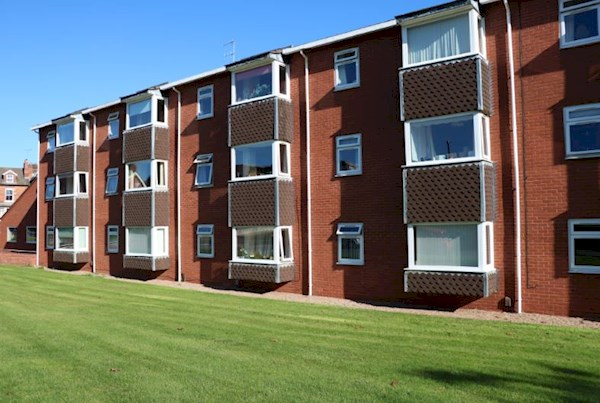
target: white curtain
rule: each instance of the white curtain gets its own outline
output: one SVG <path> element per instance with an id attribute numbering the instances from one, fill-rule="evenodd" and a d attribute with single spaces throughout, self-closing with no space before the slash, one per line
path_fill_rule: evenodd
<path id="1" fill-rule="evenodd" d="M 237 239 L 238 257 L 249 259 L 262 259 L 273 260 L 273 229 L 269 228 L 264 229 L 246 228 L 239 228 L 237 231 Z"/>
<path id="2" fill-rule="evenodd" d="M 128 242 L 128 252 L 132 254 L 152 254 L 151 241 L 151 228 L 129 228 L 128 231 L 127 244 Z"/>
<path id="3" fill-rule="evenodd" d="M 418 63 L 441 58 L 449 57 L 469 52 L 470 46 L 469 23 L 469 14 L 463 14 L 463 15 L 432 23 L 407 29 L 409 49 L 409 63 Z"/>
<path id="4" fill-rule="evenodd" d="M 412 160 L 413 162 L 433 160 L 436 154 L 434 144 L 431 125 L 422 125 L 412 124 L 410 128 L 411 136 L 411 146 Z"/>
<path id="5" fill-rule="evenodd" d="M 478 267 L 477 238 L 477 225 L 473 224 L 467 224 L 465 225 L 427 225 L 415 226 L 416 256 L 416 264 L 427 266 L 457 266 Z"/>

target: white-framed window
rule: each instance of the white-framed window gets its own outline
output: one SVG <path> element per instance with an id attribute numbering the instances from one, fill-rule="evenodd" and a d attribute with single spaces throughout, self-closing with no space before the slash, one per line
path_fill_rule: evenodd
<path id="1" fill-rule="evenodd" d="M 600 41 L 600 0 L 560 0 L 560 44 L 562 48 L 584 45 Z"/>
<path id="2" fill-rule="evenodd" d="M 569 273 L 600 274 L 600 219 L 570 219 L 568 223 L 569 249 Z"/>
<path id="3" fill-rule="evenodd" d="M 8 227 L 7 230 L 7 242 L 10 243 L 16 243 L 17 241 L 17 237 L 18 231 L 16 227 Z"/>
<path id="4" fill-rule="evenodd" d="M 50 131 L 47 135 L 47 141 L 48 145 L 47 149 L 47 153 L 53 153 L 55 149 L 56 145 L 56 132 L 54 131 Z"/>
<path id="5" fill-rule="evenodd" d="M 434 223 L 408 224 L 408 251 L 409 269 L 439 271 L 483 272 L 493 270 L 494 258 L 493 223 L 489 222 L 482 223 Z"/>
<path id="6" fill-rule="evenodd" d="M 214 85 L 207 85 L 209 86 L 200 87 L 198 90 L 197 99 L 197 119 L 203 119 L 213 117 L 214 113 Z"/>
<path id="7" fill-rule="evenodd" d="M 46 249 L 49 250 L 53 250 L 55 247 L 55 228 L 52 226 L 46 226 Z"/>
<path id="8" fill-rule="evenodd" d="M 131 256 L 150 256 L 157 257 L 168 256 L 168 227 L 126 227 L 126 255 Z"/>
<path id="9" fill-rule="evenodd" d="M 120 137 L 120 125 L 119 112 L 113 112 L 111 113 L 110 113 L 107 119 L 108 127 L 108 139 L 115 139 Z"/>
<path id="10" fill-rule="evenodd" d="M 490 160 L 489 149 L 489 121 L 485 115 L 478 113 L 469 113 L 414 120 L 405 122 L 405 157 L 408 165 L 428 165 L 449 162 L 459 162 L 486 159 Z"/>
<path id="11" fill-rule="evenodd" d="M 231 149 L 231 160 L 232 180 L 275 177 L 276 176 L 290 176 L 290 147 L 289 143 L 277 141 L 269 141 L 265 142 L 255 143 L 235 147 Z"/>
<path id="12" fill-rule="evenodd" d="M 118 192 L 118 188 L 119 168 L 117 167 L 115 168 L 110 168 L 107 170 L 106 185 L 105 194 L 108 195 L 116 195 Z"/>
<path id="13" fill-rule="evenodd" d="M 338 223 L 336 234 L 338 241 L 338 257 L 337 264 L 344 265 L 364 265 L 364 244 L 363 223 Z"/>
<path id="14" fill-rule="evenodd" d="M 107 253 L 119 253 L 119 226 L 115 225 L 107 225 L 107 244 L 106 249 Z"/>
<path id="15" fill-rule="evenodd" d="M 485 24 L 478 12 L 470 7 L 469 11 L 460 11 L 435 21 L 427 20 L 421 20 L 409 21 L 403 24 L 402 38 L 403 42 L 403 63 L 404 67 L 415 65 L 432 63 L 469 55 L 480 54 L 485 57 Z"/>
<path id="16" fill-rule="evenodd" d="M 334 53 L 335 75 L 335 90 L 339 90 L 360 87 L 360 71 L 359 48 L 353 48 L 340 51 Z"/>
<path id="17" fill-rule="evenodd" d="M 58 250 L 74 252 L 84 252 L 88 251 L 88 227 L 57 227 L 55 230 L 55 250 Z"/>
<path id="18" fill-rule="evenodd" d="M 279 227 L 236 227 L 232 229 L 233 233 L 232 240 L 233 260 L 238 262 L 259 263 L 271 264 L 276 263 L 288 262 L 293 260 L 292 243 L 292 227 L 285 226 Z"/>
<path id="19" fill-rule="evenodd" d="M 5 202 L 14 202 L 14 189 L 10 188 L 6 188 L 5 191 Z"/>
<path id="20" fill-rule="evenodd" d="M 27 226 L 26 229 L 26 243 L 29 244 L 36 244 L 37 242 L 37 228 L 34 226 Z"/>
<path id="21" fill-rule="evenodd" d="M 210 224 L 199 224 L 196 228 L 196 243 L 197 257 L 208 258 L 214 258 L 214 225 Z"/>
<path id="22" fill-rule="evenodd" d="M 341 176 L 345 176 L 358 175 L 362 174 L 362 155 L 361 134 L 355 134 L 351 135 L 345 135 L 336 137 L 336 175 Z"/>
<path id="23" fill-rule="evenodd" d="M 56 180 L 56 198 L 64 197 L 77 196 L 83 196 L 88 194 L 87 186 L 88 174 L 87 172 L 76 172 L 70 173 L 57 175 Z"/>
<path id="24" fill-rule="evenodd" d="M 55 195 L 55 179 L 54 177 L 50 177 L 46 179 L 45 186 L 45 200 L 48 201 L 53 199 Z"/>
<path id="25" fill-rule="evenodd" d="M 200 154 L 195 157 L 194 164 L 196 164 L 195 183 L 195 187 L 205 187 L 213 185 L 213 154 Z"/>
<path id="26" fill-rule="evenodd" d="M 236 71 L 232 73 L 232 104 L 240 103 L 252 100 L 255 100 L 275 95 L 289 96 L 289 68 L 281 62 L 273 61 L 271 63 L 242 71 Z"/>
<path id="27" fill-rule="evenodd" d="M 564 118 L 564 126 L 566 150 L 566 156 L 571 158 L 600 156 L 600 103 L 594 104 L 582 105 L 564 108 L 563 112 Z"/>
<path id="28" fill-rule="evenodd" d="M 6 175 L 5 173 L 5 179 L 6 183 L 14 183 L 15 181 L 15 175 L 11 173 L 7 173 Z"/>
<path id="29" fill-rule="evenodd" d="M 61 123 L 57 123 L 56 138 L 56 147 L 59 147 L 76 143 L 87 144 L 88 140 L 88 123 L 80 117 L 77 118 L 65 120 Z"/>
<path id="30" fill-rule="evenodd" d="M 126 191 L 136 191 L 152 189 L 159 189 L 167 187 L 167 161 L 159 160 L 146 160 L 126 164 Z"/>
<path id="31" fill-rule="evenodd" d="M 167 123 L 167 104 L 165 99 L 155 93 L 154 95 L 146 96 L 142 98 L 136 98 L 131 100 L 127 103 L 126 126 L 126 130 L 128 130 L 157 123 Z"/>

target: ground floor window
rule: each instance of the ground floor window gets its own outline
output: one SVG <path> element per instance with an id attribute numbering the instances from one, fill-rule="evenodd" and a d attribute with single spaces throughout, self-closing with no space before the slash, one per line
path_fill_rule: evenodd
<path id="1" fill-rule="evenodd" d="M 197 225 L 196 231 L 197 253 L 198 257 L 210 258 L 214 257 L 214 226 L 207 224 Z"/>
<path id="2" fill-rule="evenodd" d="M 58 227 L 55 231 L 56 250 L 71 251 L 88 251 L 88 227 Z"/>
<path id="3" fill-rule="evenodd" d="M 10 243 L 16 243 L 17 241 L 17 228 L 15 227 L 8 227 L 7 230 L 7 242 Z"/>
<path id="4" fill-rule="evenodd" d="M 168 256 L 168 227 L 128 227 L 126 230 L 126 255 L 133 256 L 153 256 L 155 257 Z"/>
<path id="5" fill-rule="evenodd" d="M 363 223 L 338 223 L 336 234 L 338 239 L 338 258 L 337 263 L 343 265 L 364 265 L 364 246 Z"/>
<path id="6" fill-rule="evenodd" d="M 47 226 L 46 229 L 46 249 L 51 250 L 55 248 L 55 236 L 54 232 L 55 230 L 53 226 Z"/>
<path id="7" fill-rule="evenodd" d="M 568 221 L 569 247 L 569 271 L 572 273 L 583 273 L 600 274 L 600 219 L 574 219 Z"/>
<path id="8" fill-rule="evenodd" d="M 30 227 L 26 227 L 26 243 L 29 244 L 36 244 L 37 242 L 37 228 L 33 226 L 28 226 Z"/>
<path id="9" fill-rule="evenodd" d="M 107 225 L 107 253 L 119 253 L 119 226 L 115 225 Z"/>
<path id="10" fill-rule="evenodd" d="M 255 263 L 278 263 L 293 260 L 292 245 L 292 227 L 238 227 L 233 229 L 233 249 L 234 253 L 233 260 L 238 261 L 243 261 Z"/>

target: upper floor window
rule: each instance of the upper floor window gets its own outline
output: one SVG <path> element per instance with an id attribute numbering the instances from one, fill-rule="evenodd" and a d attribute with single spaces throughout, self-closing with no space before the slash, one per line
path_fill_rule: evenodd
<path id="1" fill-rule="evenodd" d="M 46 179 L 45 188 L 45 200 L 51 200 L 54 198 L 55 192 L 55 177 L 51 177 Z"/>
<path id="2" fill-rule="evenodd" d="M 560 0 L 560 39 L 561 47 L 569 47 L 583 45 L 600 41 L 600 0 Z"/>
<path id="3" fill-rule="evenodd" d="M 5 201 L 8 202 L 14 202 L 14 189 L 10 188 L 6 188 L 8 189 L 5 189 Z"/>
<path id="4" fill-rule="evenodd" d="M 203 187 L 212 185 L 213 181 L 213 154 L 201 154 L 196 156 L 194 162 L 196 165 L 195 186 L 199 187 Z"/>
<path id="5" fill-rule="evenodd" d="M 159 160 L 147 160 L 145 161 L 139 161 L 132 163 L 128 163 L 126 166 L 126 190 L 129 191 L 143 190 L 159 188 L 166 188 L 167 184 L 167 162 Z"/>
<path id="6" fill-rule="evenodd" d="M 232 148 L 232 179 L 275 176 L 290 176 L 290 171 L 289 167 L 290 151 L 289 144 L 284 142 L 275 141 L 273 142 L 265 142 L 245 145 Z"/>
<path id="7" fill-rule="evenodd" d="M 209 85 L 198 89 L 198 103 L 197 118 L 200 119 L 209 118 L 213 116 L 214 101 L 213 94 L 213 85 Z"/>
<path id="8" fill-rule="evenodd" d="M 600 155 L 600 104 L 590 104 L 564 108 L 564 126 L 566 149 L 566 153 L 567 157 L 577 157 L 596 156 Z"/>
<path id="9" fill-rule="evenodd" d="M 11 173 L 7 173 L 6 175 L 5 173 L 5 179 L 6 183 L 14 183 L 15 181 L 15 175 Z"/>
<path id="10" fill-rule="evenodd" d="M 286 66 L 278 62 L 273 61 L 271 64 L 260 66 L 244 71 L 234 72 L 232 95 L 233 103 L 238 103 L 257 98 L 278 94 L 285 95 L 289 94 L 289 73 Z"/>
<path id="11" fill-rule="evenodd" d="M 119 137 L 120 135 L 120 127 L 119 112 L 114 112 L 109 114 L 108 119 L 108 138 L 110 139 L 114 139 Z"/>
<path id="12" fill-rule="evenodd" d="M 233 229 L 233 249 L 234 253 L 233 260 L 238 261 L 245 261 L 253 263 L 279 263 L 293 260 L 292 247 L 292 227 L 239 227 Z"/>
<path id="13" fill-rule="evenodd" d="M 407 23 L 403 30 L 403 54 L 404 66 L 428 63 L 449 59 L 463 55 L 479 53 L 485 55 L 484 28 L 480 15 L 474 10 L 465 13 L 436 21 L 420 24 L 416 22 L 415 24 Z"/>
<path id="14" fill-rule="evenodd" d="M 359 54 L 359 48 L 354 48 L 337 52 L 334 54 L 335 70 L 335 89 L 337 90 L 358 87 L 360 83 Z"/>
<path id="15" fill-rule="evenodd" d="M 336 136 L 336 175 L 341 176 L 360 175 L 362 172 L 361 134 L 354 134 L 356 135 Z"/>
<path id="16" fill-rule="evenodd" d="M 56 146 L 59 147 L 77 142 L 86 144 L 88 140 L 88 127 L 87 122 L 79 117 L 80 118 L 74 118 L 57 125 Z"/>
<path id="17" fill-rule="evenodd" d="M 107 171 L 106 185 L 105 194 L 109 195 L 113 195 L 117 194 L 118 182 L 119 172 L 119 168 L 109 168 Z"/>
<path id="18" fill-rule="evenodd" d="M 87 195 L 87 177 L 88 173 L 84 172 L 74 172 L 76 173 L 61 174 L 56 177 L 57 184 L 56 193 L 56 197 L 59 197 Z"/>
<path id="19" fill-rule="evenodd" d="M 33 226 L 27 226 L 26 229 L 26 243 L 29 244 L 36 244 L 37 242 L 37 227 Z"/>
<path id="20" fill-rule="evenodd" d="M 127 130 L 147 125 L 153 123 L 166 123 L 166 119 L 167 109 L 165 100 L 157 95 L 150 96 L 151 97 L 127 103 L 127 107 L 126 128 Z"/>
<path id="21" fill-rule="evenodd" d="M 568 222 L 569 246 L 569 271 L 572 273 L 585 273 L 600 274 L 600 219 L 575 219 Z"/>
<path id="22" fill-rule="evenodd" d="M 481 159 L 489 159 L 489 140 L 488 119 L 484 115 L 477 113 L 475 114 L 463 114 L 409 121 L 405 123 L 405 148 L 407 165 L 411 165 L 439 163 L 447 161 L 456 162 Z"/>
<path id="23" fill-rule="evenodd" d="M 47 148 L 47 152 L 50 153 L 54 152 L 56 145 L 56 140 L 55 131 L 49 131 L 47 135 L 47 141 L 48 145 Z"/>

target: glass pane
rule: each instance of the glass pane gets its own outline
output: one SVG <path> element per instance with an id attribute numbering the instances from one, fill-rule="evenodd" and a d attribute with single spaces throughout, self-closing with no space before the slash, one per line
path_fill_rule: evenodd
<path id="1" fill-rule="evenodd" d="M 351 145 L 358 145 L 359 143 L 359 138 L 357 137 L 339 137 L 338 136 L 337 141 L 338 146 Z"/>
<path id="2" fill-rule="evenodd" d="M 338 85 L 345 85 L 352 84 L 357 82 L 357 65 L 355 61 L 352 62 L 341 64 L 337 66 L 338 78 Z"/>
<path id="3" fill-rule="evenodd" d="M 166 236 L 166 230 L 161 228 L 156 230 L 156 237 L 154 246 L 155 248 L 154 254 L 157 255 L 166 255 L 167 253 Z"/>
<path id="4" fill-rule="evenodd" d="M 48 139 L 48 151 L 53 151 L 55 148 L 55 136 L 49 136 Z"/>
<path id="5" fill-rule="evenodd" d="M 36 241 L 36 229 L 34 228 L 27 228 L 26 231 L 26 242 L 29 243 L 35 243 Z"/>
<path id="6" fill-rule="evenodd" d="M 107 180 L 106 191 L 106 193 L 116 193 L 117 189 L 118 180 L 118 176 L 109 176 Z"/>
<path id="7" fill-rule="evenodd" d="M 59 138 L 59 144 L 63 144 L 73 142 L 74 140 L 74 122 L 70 122 L 70 123 L 59 125 L 57 129 Z"/>
<path id="8" fill-rule="evenodd" d="M 119 247 L 118 236 L 118 234 L 116 234 L 110 233 L 108 237 L 108 250 L 111 251 L 118 251 Z"/>
<path id="9" fill-rule="evenodd" d="M 160 122 L 165 122 L 165 101 L 161 99 L 158 99 L 157 102 L 157 121 Z"/>
<path id="10" fill-rule="evenodd" d="M 166 186 L 166 182 L 165 163 L 163 162 L 157 162 L 157 186 Z"/>
<path id="11" fill-rule="evenodd" d="M 572 152 L 580 152 L 585 151 L 600 150 L 600 122 L 596 122 L 594 123 L 571 125 L 570 128 L 570 143 Z"/>
<path id="12" fill-rule="evenodd" d="M 59 177 L 59 195 L 70 195 L 74 193 L 73 178 L 72 176 L 68 176 L 66 177 Z"/>
<path id="13" fill-rule="evenodd" d="M 79 125 L 79 140 L 84 141 L 88 140 L 87 139 L 87 126 L 86 122 L 80 122 Z"/>
<path id="14" fill-rule="evenodd" d="M 237 231 L 237 257 L 245 259 L 264 259 L 273 260 L 273 229 L 269 228 L 262 229 L 250 228 L 239 228 Z"/>
<path id="15" fill-rule="evenodd" d="M 459 266 L 478 267 L 477 244 L 477 225 L 426 225 L 426 226 L 415 226 L 416 257 L 415 260 L 417 265 L 427 265 L 434 266 L 438 265 L 447 266 Z"/>
<path id="16" fill-rule="evenodd" d="M 455 158 L 475 157 L 474 133 L 473 120 L 470 116 L 455 119 L 429 122 L 412 123 L 410 127 L 411 137 L 411 153 L 413 162 L 437 160 L 443 160 Z"/>
<path id="17" fill-rule="evenodd" d="M 236 101 L 238 102 L 254 98 L 272 94 L 272 79 L 271 64 L 235 74 Z"/>
<path id="18" fill-rule="evenodd" d="M 287 146 L 284 144 L 280 144 L 279 147 L 280 170 L 280 172 L 285 174 L 289 174 L 288 160 L 287 155 Z"/>
<path id="19" fill-rule="evenodd" d="M 485 229 L 486 239 L 486 264 L 488 265 L 492 265 L 492 255 L 491 234 L 491 227 L 486 225 Z"/>
<path id="20" fill-rule="evenodd" d="M 196 185 L 204 185 L 211 184 L 212 182 L 212 164 L 199 164 L 197 165 L 196 174 Z"/>
<path id="21" fill-rule="evenodd" d="M 17 229 L 15 228 L 8 228 L 7 235 L 7 242 L 16 242 L 17 240 Z"/>
<path id="22" fill-rule="evenodd" d="M 50 249 L 53 249 L 54 247 L 54 228 L 52 227 L 47 227 L 46 232 L 46 247 Z"/>
<path id="23" fill-rule="evenodd" d="M 574 225 L 574 231 L 579 232 L 600 232 L 600 224 L 578 224 Z"/>
<path id="24" fill-rule="evenodd" d="M 281 232 L 281 248 L 282 246 L 281 255 L 282 253 L 281 258 L 286 259 L 291 259 L 292 256 L 291 251 L 291 242 L 290 233 L 289 229 L 282 229 Z"/>
<path id="25" fill-rule="evenodd" d="M 343 149 L 338 151 L 339 159 L 339 172 L 348 171 L 354 171 L 360 169 L 359 162 L 359 157 L 358 148 L 351 148 L 347 149 Z"/>
<path id="26" fill-rule="evenodd" d="M 57 231 L 58 238 L 58 242 L 57 249 L 74 249 L 74 232 L 73 228 L 59 228 Z"/>
<path id="27" fill-rule="evenodd" d="M 87 193 L 87 186 L 86 175 L 82 173 L 80 173 L 79 176 L 79 193 Z"/>
<path id="28" fill-rule="evenodd" d="M 113 120 L 109 121 L 109 128 L 108 126 L 109 132 L 109 137 L 111 138 L 115 138 L 120 136 L 119 123 L 120 123 L 119 119 L 115 119 L 117 120 Z"/>
<path id="29" fill-rule="evenodd" d="M 596 239 L 575 239 L 575 265 L 592 266 L 600 266 L 600 238 Z"/>
<path id="30" fill-rule="evenodd" d="M 565 39 L 567 42 L 586 39 L 598 36 L 598 9 L 596 8 L 591 9 L 575 13 L 565 16 Z"/>
<path id="31" fill-rule="evenodd" d="M 78 242 L 78 249 L 85 250 L 87 250 L 87 232 L 85 228 L 77 228 Z"/>
<path id="32" fill-rule="evenodd" d="M 50 184 L 46 185 L 46 199 L 51 199 L 54 197 L 55 193 L 55 185 L 53 184 Z"/>
<path id="33" fill-rule="evenodd" d="M 133 103 L 128 105 L 129 121 L 129 127 L 135 127 L 141 125 L 146 124 L 151 122 L 151 99 L 147 99 L 139 102 Z"/>
<path id="34" fill-rule="evenodd" d="M 576 119 L 585 118 L 596 117 L 600 118 L 600 107 L 591 107 L 593 108 L 580 109 L 572 111 L 571 110 L 568 114 L 570 119 Z"/>
<path id="35" fill-rule="evenodd" d="M 284 95 L 287 94 L 287 84 L 286 67 L 284 66 L 280 66 L 279 69 L 279 81 L 280 93 Z"/>
<path id="36" fill-rule="evenodd" d="M 341 259 L 345 259 L 360 260 L 360 244 L 361 240 L 358 238 L 342 238 L 341 241 L 342 245 L 341 246 Z"/>
<path id="37" fill-rule="evenodd" d="M 128 176 L 127 181 L 128 185 L 127 189 L 146 188 L 151 186 L 151 161 L 143 161 L 141 162 L 133 163 L 128 165 Z"/>
<path id="38" fill-rule="evenodd" d="M 266 144 L 259 146 L 250 146 L 238 147 L 235 149 L 236 167 L 236 178 L 245 177 L 251 177 L 263 175 L 270 175 L 273 173 L 272 164 L 272 144 Z"/>
<path id="39" fill-rule="evenodd" d="M 212 97 L 204 97 L 199 100 L 200 114 L 202 116 L 211 115 L 212 113 Z"/>
<path id="40" fill-rule="evenodd" d="M 470 52 L 469 17 L 468 13 L 459 16 L 407 29 L 407 37 L 409 52 L 409 64 L 417 63 L 464 54 Z"/>
<path id="41" fill-rule="evenodd" d="M 128 254 L 152 254 L 151 241 L 151 228 L 129 228 L 128 231 L 127 244 L 128 242 Z"/>
<path id="42" fill-rule="evenodd" d="M 200 235 L 198 237 L 198 253 L 208 255 L 212 254 L 212 236 Z"/>

